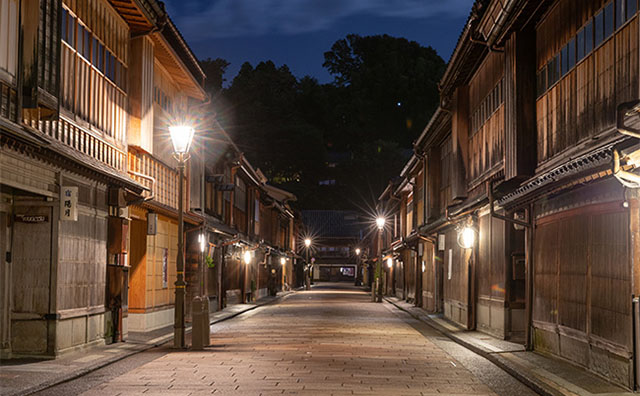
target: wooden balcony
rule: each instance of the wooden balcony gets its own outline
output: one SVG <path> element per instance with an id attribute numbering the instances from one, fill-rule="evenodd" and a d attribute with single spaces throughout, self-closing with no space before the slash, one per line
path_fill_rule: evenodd
<path id="1" fill-rule="evenodd" d="M 152 202 L 174 209 L 178 209 L 178 171 L 147 153 L 135 147 L 129 147 L 128 158 L 128 169 L 130 177 L 151 190 L 144 193 L 149 198 L 153 194 Z M 184 185 L 184 208 L 187 209 L 187 200 L 188 194 L 185 177 L 183 181 Z"/>

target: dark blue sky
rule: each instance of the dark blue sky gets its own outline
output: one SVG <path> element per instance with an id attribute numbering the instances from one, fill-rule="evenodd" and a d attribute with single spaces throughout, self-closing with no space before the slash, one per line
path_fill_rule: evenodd
<path id="1" fill-rule="evenodd" d="M 254 65 L 263 60 L 273 60 L 278 66 L 286 63 L 297 77 L 308 75 L 315 77 L 321 82 L 329 82 L 332 78 L 322 66 L 324 52 L 330 50 L 332 44 L 350 33 L 364 35 L 387 34 L 416 41 L 425 46 L 432 46 L 447 62 L 452 52 L 472 6 L 474 0 L 164 0 L 168 11 L 199 59 L 222 57 L 231 63 L 225 77 L 230 81 L 244 62 L 248 61 Z"/>

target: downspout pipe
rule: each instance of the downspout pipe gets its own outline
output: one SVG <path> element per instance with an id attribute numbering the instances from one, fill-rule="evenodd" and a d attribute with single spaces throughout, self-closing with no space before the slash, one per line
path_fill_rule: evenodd
<path id="1" fill-rule="evenodd" d="M 640 130 L 634 128 L 628 127 L 625 124 L 626 117 L 633 114 L 638 107 L 640 107 L 640 100 L 631 101 L 622 103 L 617 106 L 616 117 L 616 127 L 619 133 L 624 135 L 629 136 L 640 139 Z"/>
<path id="2" fill-rule="evenodd" d="M 133 171 L 128 171 L 128 173 L 136 177 L 138 177 L 146 180 L 151 181 L 152 185 L 151 186 L 151 193 L 149 196 L 133 202 L 129 203 L 129 205 L 142 203 L 153 200 L 155 198 L 156 184 L 156 179 L 148 175 L 141 173 Z"/>
<path id="3" fill-rule="evenodd" d="M 490 213 L 491 217 L 499 219 L 512 224 L 521 226 L 527 228 L 532 228 L 532 223 L 511 218 L 495 213 L 494 206 L 494 202 L 492 188 L 492 182 L 488 180 L 486 188 L 487 190 L 487 195 L 489 199 L 489 203 Z"/>
<path id="4" fill-rule="evenodd" d="M 617 106 L 616 119 L 616 130 L 623 135 L 635 138 L 640 139 L 640 130 L 626 126 L 625 122 L 627 116 L 631 115 L 640 105 L 640 100 L 628 101 Z M 627 171 L 623 170 L 621 163 L 624 159 L 617 148 L 613 148 L 612 153 L 613 163 L 612 168 L 612 172 L 618 181 L 626 187 L 634 189 L 640 188 L 640 175 Z"/>

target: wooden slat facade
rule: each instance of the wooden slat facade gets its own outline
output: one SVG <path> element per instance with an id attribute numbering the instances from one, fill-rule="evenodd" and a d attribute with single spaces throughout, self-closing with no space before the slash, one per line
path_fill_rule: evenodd
<path id="1" fill-rule="evenodd" d="M 561 0 L 537 26 L 537 60 L 540 80 L 542 72 L 549 76 L 549 61 L 559 57 L 561 65 L 557 67 L 561 75 L 556 83 L 547 76 L 547 89 L 539 95 L 537 102 L 538 163 L 542 164 L 585 140 L 611 131 L 615 123 L 615 113 L 616 105 L 636 97 L 638 82 L 638 23 L 635 14 L 624 21 L 615 21 L 616 27 L 611 27 L 609 36 L 605 36 L 602 43 L 593 42 L 594 49 L 588 52 L 583 59 L 578 59 L 575 67 L 572 60 L 566 61 L 568 70 L 562 66 L 563 50 L 568 43 L 581 43 L 581 32 L 588 32 L 599 27 L 598 20 L 594 15 L 604 15 L 605 28 L 615 20 L 608 17 L 615 2 Z"/>
<path id="2" fill-rule="evenodd" d="M 416 231 L 425 239 L 422 260 L 428 259 L 422 281 L 422 307 L 431 311 L 440 311 L 447 318 L 469 328 L 524 343 L 533 348 L 558 355 L 625 387 L 633 387 L 632 302 L 632 279 L 638 279 L 635 237 L 637 233 L 637 192 L 623 189 L 609 169 L 610 143 L 624 140 L 615 127 L 617 105 L 640 97 L 638 0 L 558 0 L 551 2 L 524 2 L 516 7 L 509 28 L 495 25 L 502 10 L 500 1 L 490 1 L 465 28 L 473 40 L 460 42 L 441 84 L 442 106 L 419 138 L 413 162 L 426 155 L 424 191 L 418 182 L 381 200 L 402 199 L 395 215 L 407 222 L 406 196 L 411 193 L 415 202 L 424 196 L 426 217 L 414 211 Z M 471 249 L 463 249 L 456 238 L 463 226 L 473 226 L 478 240 Z M 488 188 L 495 199 L 496 214 L 518 219 L 516 225 L 490 216 Z M 466 191 L 460 191 L 457 181 L 461 169 L 465 170 Z M 401 184 L 418 177 L 418 169 L 402 175 Z M 411 276 L 419 277 L 405 269 L 404 287 L 413 288 Z M 468 114 L 469 123 L 460 122 L 462 114 Z M 491 36 L 496 42 L 482 43 Z M 532 228 L 521 224 L 532 221 Z M 406 228 L 399 235 L 408 236 Z"/>

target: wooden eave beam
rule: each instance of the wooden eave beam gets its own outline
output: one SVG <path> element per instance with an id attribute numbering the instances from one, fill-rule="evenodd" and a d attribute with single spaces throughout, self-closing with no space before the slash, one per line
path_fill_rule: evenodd
<path id="1" fill-rule="evenodd" d="M 191 96 L 200 100 L 205 100 L 206 96 L 204 89 L 198 82 L 195 77 L 190 73 L 188 68 L 167 42 L 164 39 L 160 33 L 155 33 L 150 36 L 156 46 L 155 52 L 156 56 L 163 66 L 172 73 L 172 78 Z"/>

